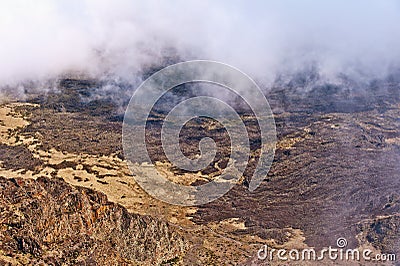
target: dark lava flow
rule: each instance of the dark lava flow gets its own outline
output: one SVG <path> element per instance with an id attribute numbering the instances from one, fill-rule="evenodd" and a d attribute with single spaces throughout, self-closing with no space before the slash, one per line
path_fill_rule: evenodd
<path id="1" fill-rule="evenodd" d="M 317 247 L 334 246 L 338 237 L 345 237 L 353 247 L 362 242 L 368 242 L 386 252 L 400 251 L 400 173 L 399 169 L 400 153 L 400 112 L 399 81 L 390 80 L 383 82 L 373 82 L 366 88 L 348 89 L 335 85 L 316 86 L 308 90 L 303 89 L 305 85 L 299 82 L 273 88 L 266 95 L 274 112 L 279 143 L 271 169 L 259 188 L 251 194 L 246 187 L 254 164 L 249 166 L 244 182 L 216 201 L 200 207 L 193 220 L 198 224 L 238 217 L 244 219 L 246 229 L 236 231 L 237 234 L 252 234 L 282 242 L 286 240 L 285 227 L 302 229 L 308 245 Z M 101 120 L 99 131 L 103 128 L 115 135 L 120 134 L 121 122 L 118 106 L 111 100 L 89 100 L 88 90 L 99 85 L 92 82 L 76 80 L 66 80 L 60 83 L 61 93 L 50 94 L 47 98 L 37 97 L 32 101 L 40 103 L 44 108 L 82 113 Z M 222 130 L 206 131 L 208 120 L 201 123 L 188 123 L 182 131 L 181 149 L 189 156 L 198 153 L 198 142 L 202 136 L 211 136 L 221 144 L 215 162 L 224 167 L 230 143 Z M 164 115 L 155 113 L 152 117 L 152 125 L 148 127 L 149 152 L 153 160 L 167 160 L 159 147 L 159 131 Z M 247 125 L 251 136 L 252 150 L 255 157 L 259 148 L 256 124 L 249 119 Z M 115 137 L 111 146 L 105 137 L 104 148 L 114 151 L 122 150 L 119 138 Z M 79 147 L 65 145 L 76 152 L 92 144 L 82 139 Z M 34 129 L 42 132 L 45 140 L 52 131 L 43 125 Z M 203 173 L 211 174 L 218 170 L 210 166 Z M 361 233 L 365 237 L 358 241 L 355 236 Z M 63 137 L 68 144 L 68 133 Z M 85 152 L 90 152 L 90 148 L 86 148 Z"/>

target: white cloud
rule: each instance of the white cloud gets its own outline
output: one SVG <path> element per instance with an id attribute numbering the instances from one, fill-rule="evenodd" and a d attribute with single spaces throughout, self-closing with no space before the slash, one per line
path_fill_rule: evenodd
<path id="1" fill-rule="evenodd" d="M 322 75 L 330 78 L 342 72 L 359 77 L 381 77 L 387 74 L 388 69 L 400 61 L 400 10 L 398 2 L 392 1 L 291 1 L 177 1 L 84 0 L 80 1 L 22 0 L 5 0 L 0 3 L 0 86 L 31 79 L 46 79 L 71 71 L 81 71 L 93 74 L 99 74 L 105 71 L 126 77 L 135 75 L 145 65 L 158 63 L 164 48 L 174 47 L 184 59 L 201 58 L 221 61 L 232 64 L 260 79 L 270 80 L 277 72 L 298 70 L 310 62 L 317 62 Z"/>

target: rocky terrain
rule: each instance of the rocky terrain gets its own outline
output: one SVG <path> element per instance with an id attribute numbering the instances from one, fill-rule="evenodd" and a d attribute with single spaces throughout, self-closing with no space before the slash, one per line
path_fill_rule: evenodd
<path id="1" fill-rule="evenodd" d="M 48 179 L 44 177 L 36 179 L 0 179 L 0 184 L 2 191 L 2 197 L 0 203 L 2 227 L 1 226 L 0 259 L 1 264 L 46 265 L 126 265 L 160 264 L 179 260 L 187 246 L 181 235 L 164 222 L 150 217 L 128 213 L 126 209 L 119 205 L 108 201 L 106 195 L 92 190 L 79 187 L 74 187 L 59 178 Z"/>
<path id="2" fill-rule="evenodd" d="M 250 115 L 242 114 L 251 137 L 252 155 L 242 183 L 218 200 L 199 207 L 179 207 L 166 204 L 150 197 L 134 181 L 124 159 L 121 142 L 121 117 L 114 101 L 101 99 L 87 100 L 90 90 L 100 85 L 96 81 L 66 79 L 59 82 L 59 91 L 44 96 L 30 95 L 26 102 L 9 102 L 0 106 L 0 142 L 1 225 L 0 260 L 2 264 L 85 265 L 257 265 L 266 263 L 257 259 L 257 251 L 264 243 L 274 247 L 298 248 L 334 246 L 338 237 L 346 237 L 349 247 L 370 248 L 377 252 L 400 254 L 400 167 L 400 102 L 397 82 L 374 84 L 369 90 L 351 91 L 332 86 L 319 87 L 300 93 L 298 88 L 305 87 L 301 80 L 282 89 L 278 87 L 266 94 L 275 114 L 278 137 L 277 149 L 271 170 L 257 190 L 249 192 L 247 187 L 259 149 L 257 127 Z M 198 141 L 205 136 L 213 137 L 218 143 L 218 152 L 213 164 L 199 173 L 183 172 L 170 165 L 158 147 L 160 123 L 163 113 L 154 113 L 148 135 L 149 152 L 158 169 L 177 182 L 192 184 L 209 181 L 225 167 L 229 144 L 229 140 L 221 126 L 210 120 L 193 121 L 183 128 L 181 144 L 183 152 L 190 157 L 198 153 Z"/>

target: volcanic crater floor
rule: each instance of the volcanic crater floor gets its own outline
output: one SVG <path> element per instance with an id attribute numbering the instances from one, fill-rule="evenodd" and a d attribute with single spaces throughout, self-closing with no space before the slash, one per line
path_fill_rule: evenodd
<path id="1" fill-rule="evenodd" d="M 385 110 L 375 108 L 353 112 L 305 112 L 286 111 L 275 114 L 278 137 L 274 161 L 268 174 L 255 192 L 249 192 L 246 186 L 256 162 L 250 163 L 241 182 L 225 195 L 213 202 L 197 207 L 172 206 L 151 197 L 136 183 L 123 156 L 121 140 L 122 122 L 97 113 L 70 110 L 32 101 L 7 103 L 0 106 L 0 168 L 1 200 L 0 263 L 12 265 L 42 264 L 47 265 L 78 264 L 85 265 L 156 265 L 261 265 L 266 262 L 257 260 L 257 252 L 264 244 L 277 248 L 298 248 L 334 246 L 338 237 L 345 237 L 352 248 L 369 248 L 377 252 L 395 253 L 400 251 L 400 103 L 387 103 Z M 194 184 L 207 182 L 220 173 L 226 163 L 229 140 L 213 121 L 188 124 L 183 131 L 182 149 L 189 157 L 197 152 L 199 135 L 210 134 L 222 143 L 212 165 L 200 172 L 185 172 L 173 167 L 159 150 L 158 126 L 151 127 L 148 134 L 149 152 L 158 169 L 170 180 L 184 184 Z M 255 141 L 251 151 L 255 159 L 260 148 Z M 324 261 L 328 266 L 333 262 Z"/>

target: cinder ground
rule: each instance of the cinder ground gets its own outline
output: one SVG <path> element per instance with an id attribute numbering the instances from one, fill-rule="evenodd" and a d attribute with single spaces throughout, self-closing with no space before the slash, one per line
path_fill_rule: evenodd
<path id="1" fill-rule="evenodd" d="M 304 100 L 286 96 L 279 90 L 270 96 L 272 106 L 282 104 L 284 96 L 291 101 L 288 108 L 275 113 L 278 135 L 276 155 L 270 172 L 258 189 L 251 193 L 246 186 L 255 162 L 250 163 L 242 183 L 217 201 L 198 207 L 180 207 L 167 204 L 152 198 L 136 184 L 123 157 L 121 141 L 121 121 L 112 116 L 113 104 L 108 102 L 97 102 L 87 106 L 75 99 L 80 96 L 74 88 L 81 86 L 79 81 L 69 81 L 60 93 L 22 103 L 13 102 L 0 105 L 0 177 L 3 177 L 2 199 L 11 200 L 8 189 L 28 188 L 46 196 L 51 186 L 42 185 L 50 180 L 60 183 L 63 190 L 84 193 L 100 192 L 105 194 L 109 201 L 132 214 L 163 223 L 147 234 L 148 246 L 142 245 L 143 249 L 162 239 L 161 249 L 155 253 L 152 262 L 149 254 L 134 260 L 128 253 L 129 243 L 119 242 L 113 246 L 100 241 L 103 236 L 92 235 L 85 229 L 79 229 L 102 250 L 110 250 L 110 260 L 102 260 L 99 252 L 89 255 L 83 251 L 83 247 L 74 247 L 74 254 L 60 255 L 56 245 L 51 247 L 32 231 L 28 248 L 16 240 L 26 229 L 9 222 L 13 208 L 17 208 L 24 220 L 23 226 L 43 232 L 32 224 L 42 221 L 40 215 L 33 216 L 19 205 L 31 199 L 26 196 L 7 208 L 7 200 L 2 207 L 2 234 L 12 239 L 17 244 L 9 246 L 7 241 L 0 242 L 1 260 L 14 264 L 32 262 L 50 263 L 45 257 L 58 257 L 60 262 L 110 263 L 114 258 L 120 258 L 120 263 L 144 263 L 149 265 L 159 263 L 191 265 L 258 265 L 266 262 L 257 260 L 257 251 L 264 244 L 277 248 L 298 248 L 335 246 L 337 237 L 346 237 L 351 248 L 372 248 L 375 252 L 394 253 L 400 251 L 400 173 L 398 163 L 400 159 L 400 103 L 394 98 L 377 95 L 369 105 L 362 101 L 346 102 L 340 94 Z M 196 155 L 199 138 L 208 134 L 219 142 L 219 151 L 213 164 L 200 173 L 180 172 L 168 163 L 158 147 L 157 119 L 163 118 L 159 115 L 148 135 L 149 151 L 159 170 L 172 180 L 186 184 L 204 182 L 216 176 L 226 164 L 229 142 L 223 130 L 211 121 L 188 124 L 183 131 L 182 150 L 189 156 Z M 257 131 L 248 117 L 252 143 L 253 160 L 257 158 Z M 61 200 L 54 196 L 56 203 L 50 208 L 47 201 L 35 201 L 42 209 L 58 209 Z M 77 243 L 76 236 L 64 235 L 63 239 Z M 55 212 L 48 212 L 46 219 L 58 219 Z M 125 237 L 122 229 L 115 238 Z M 173 235 L 167 234 L 164 226 L 169 227 Z M 119 227 L 110 220 L 109 228 Z M 328 260 L 318 264 L 333 264 Z M 336 264 L 350 265 L 348 261 Z M 60 221 L 70 221 L 63 216 Z M 63 249 L 72 250 L 64 244 Z M 291 262 L 297 266 L 301 262 Z"/>

